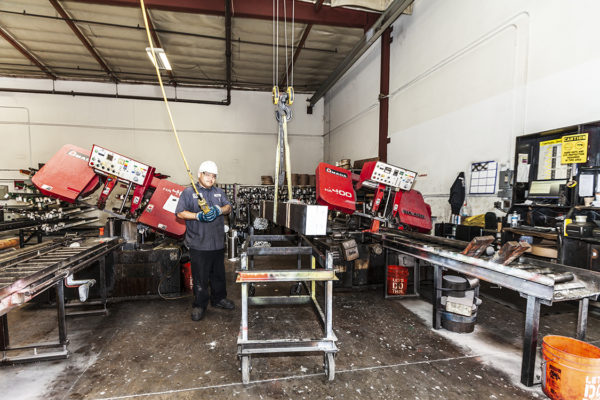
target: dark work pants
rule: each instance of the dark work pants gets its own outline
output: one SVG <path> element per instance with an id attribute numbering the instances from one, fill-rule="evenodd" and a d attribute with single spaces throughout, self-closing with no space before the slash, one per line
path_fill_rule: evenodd
<path id="1" fill-rule="evenodd" d="M 227 297 L 224 261 L 224 249 L 208 251 L 190 249 L 192 277 L 193 277 L 193 286 L 194 298 L 193 307 L 206 308 L 210 297 L 212 305 Z M 209 293 L 209 283 L 210 285 L 210 296 Z"/>

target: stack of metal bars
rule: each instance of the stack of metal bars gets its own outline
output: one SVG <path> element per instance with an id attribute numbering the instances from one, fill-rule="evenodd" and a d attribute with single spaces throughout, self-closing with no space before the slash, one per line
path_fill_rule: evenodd
<path id="1" fill-rule="evenodd" d="M 303 235 L 254 235 L 252 229 L 241 254 L 241 269 L 237 271 L 238 276 L 236 282 L 241 284 L 241 324 L 238 339 L 238 355 L 241 363 L 242 381 L 245 385 L 250 382 L 251 356 L 257 354 L 298 353 L 322 352 L 324 357 L 324 367 L 328 380 L 333 381 L 335 374 L 335 364 L 334 357 L 337 352 L 336 337 L 333 331 L 333 281 L 337 280 L 333 266 L 333 258 L 331 254 L 323 254 Z M 267 339 L 253 340 L 249 339 L 248 315 L 248 305 L 302 305 L 311 303 L 323 329 L 324 337 L 317 339 Z M 278 282 L 297 282 L 303 286 L 308 294 L 302 295 L 292 287 L 292 292 L 298 294 L 287 296 L 252 296 L 250 292 L 254 283 L 276 283 Z M 253 256 L 282 255 L 298 256 L 298 270 L 255 270 Z M 275 242 L 289 241 L 296 242 L 298 246 L 286 247 L 252 247 L 256 241 Z M 324 282 L 324 311 L 318 301 L 316 294 L 316 281 Z M 301 255 L 311 255 L 311 269 L 302 269 Z M 306 282 L 311 282 L 310 289 Z"/>
<path id="2" fill-rule="evenodd" d="M 121 245 L 121 240 L 117 238 L 91 238 L 87 239 L 75 238 L 63 238 L 22 249 L 0 258 L 0 349 L 2 356 L 0 363 L 7 364 L 64 358 L 68 356 L 67 347 L 68 342 L 66 330 L 64 288 L 63 279 L 99 260 L 100 265 L 101 291 L 105 307 L 106 289 L 104 285 L 105 281 L 104 277 L 105 257 Z M 58 319 L 59 341 L 55 342 L 40 343 L 23 346 L 10 346 L 7 313 L 13 309 L 21 306 L 36 296 L 52 286 L 56 286 L 56 296 Z M 26 350 L 32 350 L 35 354 L 15 357 L 9 357 L 8 352 L 22 352 Z M 48 349 L 56 347 L 60 350 L 52 352 L 38 353 L 38 349 Z M 69 247 L 74 242 L 78 243 L 78 247 Z"/>

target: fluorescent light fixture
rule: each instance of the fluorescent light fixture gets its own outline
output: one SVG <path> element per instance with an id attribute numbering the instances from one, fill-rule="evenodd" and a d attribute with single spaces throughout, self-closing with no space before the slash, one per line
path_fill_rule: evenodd
<path id="1" fill-rule="evenodd" d="M 172 70 L 171 66 L 168 60 L 165 52 L 164 49 L 160 48 L 154 48 L 154 50 L 158 64 L 158 69 Z M 152 55 L 152 49 L 149 47 L 147 47 L 146 50 L 149 57 L 153 64 L 154 66 L 155 64 L 154 59 Z"/>

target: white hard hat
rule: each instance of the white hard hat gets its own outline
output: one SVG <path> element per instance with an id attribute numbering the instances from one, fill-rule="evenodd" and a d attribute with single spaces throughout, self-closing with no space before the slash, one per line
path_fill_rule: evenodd
<path id="1" fill-rule="evenodd" d="M 218 169 L 216 163 L 208 160 L 201 163 L 198 171 L 198 175 L 199 177 L 202 172 L 211 173 L 217 175 L 218 173 Z"/>

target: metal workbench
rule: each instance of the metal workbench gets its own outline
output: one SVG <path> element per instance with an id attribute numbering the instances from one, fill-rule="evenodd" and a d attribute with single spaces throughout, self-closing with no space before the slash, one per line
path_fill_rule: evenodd
<path id="1" fill-rule="evenodd" d="M 434 267 L 433 329 L 441 329 L 442 268 L 451 270 L 516 291 L 527 300 L 523 345 L 521 373 L 521 383 L 527 386 L 533 386 L 540 314 L 540 304 L 551 305 L 556 302 L 569 301 L 579 301 L 579 310 L 577 326 L 577 339 L 584 340 L 586 332 L 589 300 L 596 300 L 600 293 L 600 273 L 525 257 L 520 261 L 507 266 L 484 259 L 471 257 L 459 253 L 467 243 L 423 234 L 394 230 L 387 230 L 372 235 L 379 240 L 387 250 L 406 254 L 429 263 Z M 572 274 L 574 278 L 567 282 L 560 282 L 551 276 Z M 550 270 L 551 274 L 539 273 Z"/>
<path id="2" fill-rule="evenodd" d="M 21 249 L 0 257 L 0 351 L 2 355 L 1 364 L 57 359 L 68 357 L 67 345 L 68 343 L 65 316 L 64 279 L 91 265 L 95 262 L 99 262 L 101 295 L 106 302 L 105 271 L 105 257 L 123 243 L 120 238 L 93 238 L 65 237 Z M 24 346 L 10 346 L 7 313 L 23 305 L 36 296 L 54 286 L 56 289 L 56 297 L 59 338 L 58 342 L 37 343 Z M 22 352 L 27 350 L 33 351 L 33 355 L 9 356 L 15 352 Z M 49 349 L 58 349 L 55 351 L 45 351 Z"/>

